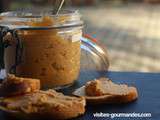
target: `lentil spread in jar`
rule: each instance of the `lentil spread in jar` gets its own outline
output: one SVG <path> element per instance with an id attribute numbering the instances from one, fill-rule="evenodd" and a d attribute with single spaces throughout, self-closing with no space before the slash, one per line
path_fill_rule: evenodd
<path id="1" fill-rule="evenodd" d="M 46 15 L 39 18 L 35 18 L 31 16 L 25 16 L 26 21 L 14 21 L 14 26 L 30 26 L 25 29 L 18 29 L 17 32 L 19 39 L 21 39 L 23 45 L 23 49 L 22 62 L 16 66 L 16 76 L 26 77 L 37 78 L 41 80 L 41 84 L 43 88 L 61 87 L 72 84 L 78 77 L 80 68 L 80 61 L 81 49 L 80 47 L 81 43 L 80 38 L 82 35 L 82 23 L 83 23 L 80 19 L 80 14 L 74 11 L 71 13 L 60 14 L 59 16 L 54 16 Z M 15 61 L 15 51 L 16 45 L 14 42 L 10 42 L 13 44 L 7 48 L 5 52 L 6 69 L 9 73 L 9 70 Z M 40 27 L 46 29 L 37 29 Z M 36 29 L 27 29 L 29 28 L 38 28 Z"/>

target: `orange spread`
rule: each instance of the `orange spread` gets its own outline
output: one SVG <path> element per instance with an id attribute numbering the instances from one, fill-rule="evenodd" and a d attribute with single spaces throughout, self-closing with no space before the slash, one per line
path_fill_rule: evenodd
<path id="1" fill-rule="evenodd" d="M 23 42 L 24 48 L 23 63 L 17 66 L 17 75 L 24 77 L 26 77 L 37 78 L 41 80 L 42 87 L 48 88 L 66 85 L 68 85 L 74 82 L 77 78 L 79 73 L 80 65 L 80 51 L 81 53 L 80 46 L 80 42 L 81 30 L 77 29 L 71 31 L 73 32 L 67 32 L 63 29 L 55 30 L 56 29 L 51 29 L 49 30 L 27 30 L 19 31 L 19 35 Z M 54 19 L 50 17 L 46 16 L 44 17 L 43 17 L 41 21 L 34 21 L 28 22 L 29 25 L 34 27 L 41 26 L 52 26 L 54 23 Z M 13 53 L 9 50 L 7 51 L 6 51 L 8 55 Z M 73 40 L 78 38 L 73 36 L 75 36 L 79 35 L 78 40 Z M 63 31 L 63 34 L 60 34 L 59 31 Z"/>

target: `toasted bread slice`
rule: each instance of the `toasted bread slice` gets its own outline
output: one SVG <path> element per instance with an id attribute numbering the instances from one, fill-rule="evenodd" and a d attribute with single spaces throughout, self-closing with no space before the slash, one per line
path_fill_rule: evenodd
<path id="1" fill-rule="evenodd" d="M 85 110 L 85 98 L 81 97 L 76 97 L 66 96 L 53 90 L 49 90 L 47 91 L 40 91 L 23 95 L 21 96 L 14 96 L 6 98 L 1 99 L 0 102 L 0 109 L 4 110 L 8 112 L 25 114 L 28 116 L 34 115 L 33 117 L 39 118 L 41 116 L 49 117 L 50 118 L 59 120 L 60 119 L 67 119 L 76 117 L 82 114 L 84 114 Z"/>
<path id="2" fill-rule="evenodd" d="M 86 98 L 87 102 L 92 104 L 107 103 L 118 103 L 116 104 L 123 103 L 127 103 L 136 100 L 138 97 L 138 93 L 136 88 L 134 87 L 130 87 L 124 84 L 116 84 L 114 83 L 110 80 L 106 78 L 101 78 L 98 80 L 91 81 L 87 83 L 86 84 L 86 85 L 74 91 L 73 94 L 77 96 L 84 96 Z"/>
<path id="3" fill-rule="evenodd" d="M 19 95 L 32 92 L 38 91 L 40 88 L 40 80 L 38 79 L 26 78 L 16 77 L 15 75 L 11 75 L 11 73 L 2 83 L 0 87 L 0 96 L 10 96 Z"/>

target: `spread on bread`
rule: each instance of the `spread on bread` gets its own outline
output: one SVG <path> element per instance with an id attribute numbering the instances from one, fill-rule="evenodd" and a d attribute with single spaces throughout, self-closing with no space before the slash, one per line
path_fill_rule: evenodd
<path id="1" fill-rule="evenodd" d="M 0 87 L 0 96 L 8 96 L 19 95 L 27 93 L 34 92 L 40 90 L 40 80 L 38 79 L 27 78 L 17 77 L 15 75 L 11 74 L 10 73 L 7 77 L 2 83 Z"/>
<path id="2" fill-rule="evenodd" d="M 79 96 L 84 96 L 89 103 L 96 103 L 94 104 L 103 103 L 127 103 L 136 100 L 138 97 L 138 93 L 136 88 L 134 87 L 129 87 L 128 85 L 124 84 L 118 84 L 114 83 L 110 80 L 107 78 L 99 78 L 101 79 L 94 80 L 86 83 L 86 85 L 81 87 L 82 88 L 77 89 L 73 94 Z"/>
<path id="3" fill-rule="evenodd" d="M 7 110 L 24 113 L 29 115 L 33 114 L 42 115 L 47 117 L 48 116 L 52 118 L 61 119 L 67 119 L 76 117 L 82 114 L 84 114 L 85 110 L 85 99 L 82 97 L 74 97 L 66 96 L 53 90 L 49 90 L 45 91 L 39 91 L 28 94 L 26 94 L 19 96 L 8 97 L 0 101 L 0 105 L 7 109 Z"/>
<path id="4" fill-rule="evenodd" d="M 68 119 L 76 117 L 85 113 L 85 98 L 83 97 L 66 96 L 61 93 L 57 92 L 54 90 L 50 90 L 44 91 L 40 90 L 40 82 L 38 79 L 26 78 L 16 77 L 13 75 L 9 75 L 3 82 L 0 87 L 0 92 L 3 97 L 1 97 L 0 102 L 0 109 L 7 112 L 12 113 L 18 113 L 24 115 L 37 117 L 44 116 L 46 117 L 49 116 L 49 118 L 63 119 Z"/>
<path id="5" fill-rule="evenodd" d="M 85 110 L 86 101 L 92 104 L 109 103 L 113 104 L 114 103 L 127 103 L 136 100 L 138 97 L 138 93 L 136 88 L 135 87 L 131 87 L 125 84 L 118 84 L 114 83 L 110 80 L 107 78 L 101 78 L 87 82 L 86 85 L 74 91 L 74 95 L 79 96 L 77 97 L 63 95 L 62 93 L 57 92 L 54 90 L 48 90 L 46 91 L 40 90 L 40 82 L 38 79 L 24 78 L 17 77 L 13 75 L 8 75 L 8 76 L 3 82 L 0 87 L 0 92 L 3 97 L 0 100 L 0 109 L 9 112 L 24 114 L 29 116 L 36 115 L 36 117 L 44 116 L 48 116 L 52 118 L 61 119 L 68 119 L 76 117 L 80 115 L 84 114 Z"/>

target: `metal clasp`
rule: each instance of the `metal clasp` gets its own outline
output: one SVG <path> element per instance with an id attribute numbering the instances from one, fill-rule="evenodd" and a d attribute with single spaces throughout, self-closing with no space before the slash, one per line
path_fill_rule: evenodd
<path id="1" fill-rule="evenodd" d="M 23 46 L 22 41 L 20 39 L 18 35 L 18 30 L 16 29 L 12 29 L 12 30 L 5 26 L 0 26 L 0 70 L 5 69 L 5 63 L 4 59 L 5 49 L 6 48 L 11 45 L 8 41 L 4 39 L 6 35 L 10 33 L 12 36 L 14 41 L 15 39 L 16 43 L 16 48 L 15 61 L 14 65 L 12 65 L 9 71 L 9 73 L 16 74 L 16 69 L 17 65 L 18 65 L 22 62 Z"/>
<path id="2" fill-rule="evenodd" d="M 9 32 L 9 28 L 4 26 L 0 26 L 0 70 L 4 69 L 5 67 L 4 59 L 4 55 L 5 49 L 8 45 L 4 40 L 4 38 L 7 34 Z"/>

